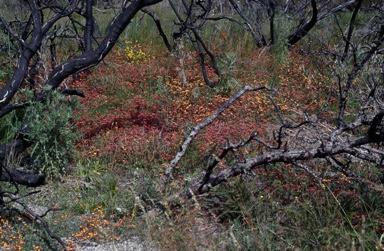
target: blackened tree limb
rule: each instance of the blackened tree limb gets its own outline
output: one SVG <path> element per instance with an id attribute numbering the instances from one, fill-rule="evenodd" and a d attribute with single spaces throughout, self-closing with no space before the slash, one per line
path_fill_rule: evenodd
<path id="1" fill-rule="evenodd" d="M 47 83 L 52 89 L 56 89 L 63 80 L 73 74 L 97 65 L 108 53 L 116 43 L 118 38 L 138 11 L 146 6 L 153 5 L 163 0 L 134 0 L 117 15 L 113 22 L 109 26 L 107 34 L 99 46 L 93 51 L 87 51 L 80 55 L 56 67 L 53 71 Z M 0 109 L 6 106 L 15 95 L 28 72 L 28 66 L 32 58 L 37 52 L 45 36 L 57 21 L 65 16 L 69 16 L 77 10 L 79 0 L 72 0 L 69 5 L 62 10 L 53 15 L 46 23 L 42 24 L 42 11 L 39 7 L 37 1 L 33 0 L 28 0 L 28 4 L 31 12 L 33 27 L 30 40 L 24 47 L 19 58 L 16 69 L 8 82 L 0 91 Z"/>
<path id="2" fill-rule="evenodd" d="M 203 2 L 198 1 L 196 4 L 202 11 L 200 15 L 195 15 L 193 9 L 194 0 L 187 4 L 184 0 L 183 2 L 184 10 L 187 15 L 187 17 L 183 19 L 181 15 L 179 14 L 174 2 L 169 0 L 169 2 L 178 19 L 180 28 L 179 27 L 179 32 L 173 34 L 175 40 L 180 39 L 183 34 L 187 34 L 191 42 L 195 43 L 198 53 L 200 60 L 201 69 L 205 83 L 212 88 L 216 86 L 220 82 L 221 78 L 221 74 L 216 62 L 215 56 L 209 49 L 199 34 L 198 31 L 208 19 L 208 15 L 211 10 L 212 1 L 207 1 L 206 6 L 204 6 Z M 211 65 L 214 71 L 218 78 L 218 81 L 211 81 L 210 77 L 208 76 L 206 60 L 205 59 L 206 53 L 210 59 Z M 193 36 L 187 33 L 189 31 L 193 32 Z M 199 22 L 197 21 L 202 20 Z"/>
<path id="3" fill-rule="evenodd" d="M 94 21 L 93 17 L 92 4 L 92 0 L 86 0 L 86 6 L 85 17 L 86 21 L 84 33 L 84 37 L 85 51 L 87 52 L 92 51 L 92 41 L 93 27 Z"/>
<path id="4" fill-rule="evenodd" d="M 344 174 L 345 175 L 349 178 L 352 178 L 361 179 L 361 177 L 355 173 L 345 168 L 340 161 L 339 161 L 333 156 L 329 156 L 331 157 L 327 157 L 326 159 L 332 168 L 337 171 Z"/>
<path id="5" fill-rule="evenodd" d="M 199 53 L 201 69 L 205 83 L 210 87 L 212 88 L 216 86 L 216 83 L 211 82 L 211 81 L 208 76 L 207 71 L 205 60 L 205 55 L 203 51 L 202 50 L 201 42 L 199 41 L 197 41 L 197 46 Z"/>
<path id="6" fill-rule="evenodd" d="M 0 90 L 0 109 L 4 108 L 12 99 L 18 90 L 27 74 L 28 70 L 28 66 L 32 57 L 35 55 L 40 46 L 45 34 L 47 33 L 57 20 L 61 19 L 60 18 L 73 12 L 78 4 L 78 0 L 73 0 L 69 6 L 66 9 L 59 13 L 57 13 L 43 25 L 41 22 L 42 18 L 41 13 L 36 1 L 32 0 L 28 0 L 28 4 L 31 11 L 32 18 L 33 24 L 32 35 L 31 33 L 32 38 L 29 42 L 25 44 L 18 60 L 17 66 L 12 76 L 5 86 Z"/>
<path id="7" fill-rule="evenodd" d="M 357 3 L 356 7 L 355 7 L 352 15 L 351 18 L 348 31 L 347 37 L 344 38 L 346 43 L 343 54 L 341 60 L 342 61 L 344 61 L 346 58 L 348 54 L 349 49 L 351 44 L 351 40 L 354 29 L 355 21 L 360 8 L 363 0 L 358 0 Z"/>
<path id="8" fill-rule="evenodd" d="M 52 89 L 56 89 L 62 81 L 71 75 L 75 73 L 83 71 L 96 65 L 101 62 L 104 58 L 110 51 L 116 43 L 119 37 L 124 30 L 128 25 L 132 19 L 142 8 L 151 4 L 153 4 L 163 1 L 161 0 L 149 0 L 143 1 L 135 0 L 137 1 L 132 1 L 130 5 L 122 10 L 116 17 L 114 21 L 109 25 L 107 33 L 105 37 L 99 45 L 99 46 L 92 51 L 85 51 L 82 55 L 75 57 L 60 65 L 53 69 L 52 73 L 46 84 L 52 87 Z"/>
<path id="9" fill-rule="evenodd" d="M 175 3 L 174 4 L 173 0 L 170 0 L 168 1 L 172 9 L 180 23 L 183 23 L 183 20 L 179 12 L 178 11 L 178 10 Z"/>
<path id="10" fill-rule="evenodd" d="M 312 15 L 311 20 L 310 20 L 302 25 L 291 34 L 288 37 L 288 44 L 289 46 L 293 45 L 299 41 L 308 34 L 309 31 L 315 26 L 317 22 L 328 17 L 329 16 L 341 11 L 342 11 L 349 7 L 353 6 L 356 2 L 357 1 L 362 1 L 360 0 L 351 0 L 341 4 L 325 12 L 320 14 L 318 9 L 316 5 L 316 1 L 315 0 L 311 0 L 312 11 Z"/>
<path id="11" fill-rule="evenodd" d="M 4 117 L 6 115 L 15 110 L 24 108 L 28 106 L 29 104 L 29 102 L 21 102 L 17 103 L 13 103 L 6 106 L 0 110 L 0 118 Z"/>
<path id="12" fill-rule="evenodd" d="M 163 41 L 169 52 L 172 52 L 173 50 L 173 46 L 171 46 L 167 37 L 165 34 L 161 24 L 160 20 L 156 14 L 151 11 L 146 9 L 142 9 L 141 11 L 145 13 L 151 17 L 154 21 L 159 32 L 159 35 L 162 37 Z"/>
<path id="13" fill-rule="evenodd" d="M 74 89 L 61 89 L 63 90 L 59 90 L 59 93 L 63 94 L 61 95 L 70 96 L 77 96 L 85 98 L 85 95 L 83 91 Z"/>
<path id="14" fill-rule="evenodd" d="M 214 21 L 227 20 L 234 23 L 240 25 L 238 26 L 243 26 L 243 24 L 237 20 L 233 18 L 226 16 L 216 16 L 212 17 L 207 17 L 206 20 L 209 21 Z"/>
<path id="15" fill-rule="evenodd" d="M 199 53 L 200 60 L 200 64 L 202 68 L 202 71 L 205 82 L 208 86 L 212 88 L 214 87 L 220 82 L 221 78 L 221 73 L 217 65 L 216 60 L 214 54 L 210 51 L 206 45 L 203 40 L 195 29 L 191 29 L 195 37 L 197 42 L 197 46 Z M 205 60 L 205 56 L 204 52 L 207 53 L 212 63 L 212 67 L 214 71 L 218 78 L 218 80 L 216 83 L 212 83 L 209 78 L 207 73 Z"/>
<path id="16" fill-rule="evenodd" d="M 13 111 L 18 109 L 22 109 L 27 107 L 32 103 L 28 102 L 19 102 L 17 103 L 13 103 L 6 106 L 2 109 L 0 111 L 0 118 L 8 114 Z M 65 96 L 74 96 L 85 97 L 85 95 L 83 91 L 74 89 L 60 89 L 59 92 L 60 93 Z"/>
<path id="17" fill-rule="evenodd" d="M 24 139 L 22 134 L 19 133 L 16 137 L 9 142 L 4 144 L 0 145 L 0 163 L 5 163 L 3 162 L 7 160 L 7 158 L 12 157 L 14 158 L 24 151 L 30 146 L 31 146 L 31 142 L 28 141 Z"/>
<path id="18" fill-rule="evenodd" d="M 312 16 L 310 20 L 302 25 L 295 31 L 290 35 L 288 37 L 288 45 L 293 45 L 299 41 L 305 36 L 306 36 L 309 31 L 314 27 L 317 22 L 318 12 L 316 2 L 316 0 L 311 0 L 312 12 Z"/>
<path id="19" fill-rule="evenodd" d="M 383 137 L 382 132 L 381 133 L 378 129 L 378 126 L 380 126 L 384 116 L 384 112 L 383 111 L 379 113 L 374 117 L 368 130 L 368 135 L 370 139 L 374 142 L 379 143 L 383 141 Z"/>
<path id="20" fill-rule="evenodd" d="M 11 182 L 13 182 L 17 184 L 24 185 L 30 187 L 36 187 L 47 184 L 46 183 L 46 178 L 44 174 L 34 174 L 27 172 L 11 168 L 8 168 L 2 167 L 2 173 L 1 171 L 0 181 Z"/>
<path id="21" fill-rule="evenodd" d="M 28 68 L 29 62 L 32 57 L 37 51 L 39 47 L 42 40 L 41 16 L 36 2 L 32 0 L 29 0 L 28 3 L 29 4 L 34 25 L 32 33 L 34 39 L 25 45 L 18 62 L 18 66 L 15 71 L 13 75 L 6 85 L 0 91 L 0 109 L 7 105 L 13 97 L 17 91 L 26 75 Z"/>
<path id="22" fill-rule="evenodd" d="M 267 3 L 268 8 L 267 6 L 269 20 L 270 24 L 269 23 L 270 32 L 270 36 L 271 44 L 274 44 L 275 42 L 274 20 L 275 16 L 275 1 L 271 0 L 268 0 Z"/>

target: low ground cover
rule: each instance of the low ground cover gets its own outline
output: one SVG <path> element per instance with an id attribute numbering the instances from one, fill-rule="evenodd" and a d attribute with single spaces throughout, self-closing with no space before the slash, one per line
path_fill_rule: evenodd
<path id="1" fill-rule="evenodd" d="M 26 198 L 29 202 L 43 207 L 49 201 L 51 206 L 62 210 L 49 213 L 51 229 L 69 244 L 69 250 L 75 250 L 75 244 L 89 240 L 102 243 L 122 240 L 136 234 L 150 240 L 154 247 L 167 250 L 383 250 L 384 206 L 382 193 L 373 191 L 367 192 L 352 180 L 330 171 L 326 164 L 319 161 L 312 162 L 310 167 L 317 172 L 328 175 L 321 185 L 309 172 L 289 164 L 265 166 L 216 188 L 207 196 L 196 197 L 182 203 L 169 204 L 164 200 L 184 187 L 190 177 L 201 172 L 228 141 L 237 142 L 255 133 L 267 141 L 273 134 L 278 117 L 272 115 L 276 109 L 293 123 L 304 109 L 319 120 L 326 131 L 333 110 L 323 111 L 323 105 L 334 106 L 334 97 L 325 93 L 332 93 L 331 78 L 324 66 L 295 49 L 281 57 L 269 52 L 254 49 L 248 55 L 240 49 L 220 55 L 222 67 L 227 67 L 223 82 L 213 89 L 206 86 L 201 76 L 197 55 L 191 52 L 185 55 L 187 83 L 184 87 L 180 83 L 178 61 L 168 53 L 157 53 L 147 45 L 127 42 L 108 56 L 105 61 L 93 70 L 76 76 L 70 84 L 74 88 L 83 90 L 86 97 L 81 99 L 72 122 L 82 136 L 74 143 L 77 150 L 68 168 L 67 175 L 43 188 L 43 196 Z M 192 127 L 211 114 L 237 90 L 244 85 L 269 85 L 278 89 L 274 97 L 278 104 L 274 107 L 268 93 L 250 93 L 240 99 L 213 123 L 200 133 L 178 167 L 175 180 L 164 191 L 157 186 L 165 168 Z M 27 221 L 27 214 L 24 219 L 1 217 L 1 247 L 5 250 L 46 250 L 44 231 Z M 251 144 L 219 164 L 225 170 L 232 160 L 254 155 L 264 151 L 263 147 Z M 358 162 L 351 165 L 356 170 L 368 168 L 373 171 L 366 175 L 375 175 L 373 166 Z M 133 45 L 141 53 L 134 55 Z"/>

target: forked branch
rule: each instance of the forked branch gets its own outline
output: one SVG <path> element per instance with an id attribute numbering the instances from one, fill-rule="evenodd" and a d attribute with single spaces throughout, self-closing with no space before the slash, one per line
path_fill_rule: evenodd
<path id="1" fill-rule="evenodd" d="M 184 155 L 187 149 L 199 132 L 204 128 L 210 124 L 224 112 L 230 105 L 247 92 L 252 91 L 268 90 L 272 92 L 276 91 L 272 88 L 264 86 L 256 87 L 245 86 L 239 91 L 232 96 L 216 110 L 216 112 L 205 119 L 200 123 L 194 127 L 184 142 L 180 147 L 180 149 L 177 153 L 175 157 L 170 163 L 168 167 L 164 173 L 163 179 L 163 183 L 168 181 L 172 176 L 173 171 L 180 161 Z"/>

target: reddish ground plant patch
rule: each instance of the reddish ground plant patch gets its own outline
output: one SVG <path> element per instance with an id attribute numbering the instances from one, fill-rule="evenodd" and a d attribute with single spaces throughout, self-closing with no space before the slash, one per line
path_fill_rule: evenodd
<path id="1" fill-rule="evenodd" d="M 104 63 L 99 66 L 92 74 L 81 76 L 73 82 L 74 87 L 83 89 L 86 94 L 86 98 L 82 100 L 76 123 L 80 132 L 85 136 L 77 143 L 78 149 L 87 149 L 86 153 L 88 157 L 114 154 L 117 161 L 122 161 L 126 158 L 124 152 L 138 150 L 147 144 L 148 139 L 160 141 L 163 146 L 161 152 L 156 154 L 162 160 L 169 160 L 172 151 L 191 126 L 197 124 L 216 110 L 235 90 L 225 87 L 225 83 L 213 90 L 206 86 L 201 75 L 196 54 L 192 53 L 186 57 L 188 84 L 182 88 L 178 77 L 176 61 L 169 61 L 169 55 L 165 54 L 156 55 L 135 64 L 131 63 L 120 53 L 115 52 L 108 56 Z M 304 109 L 308 111 L 316 111 L 325 101 L 321 93 L 321 89 L 326 78 L 319 78 L 319 73 L 315 73 L 313 65 L 309 58 L 294 51 L 277 67 L 269 55 L 257 51 L 248 66 L 241 64 L 242 70 L 235 74 L 240 84 L 257 85 L 275 84 L 279 90 L 276 99 L 282 112 L 291 113 L 296 109 Z M 240 140 L 254 132 L 261 134 L 272 124 L 268 122 L 268 115 L 273 109 L 268 97 L 262 93 L 247 95 L 241 98 L 199 136 L 199 150 L 202 154 L 209 149 L 209 145 L 221 145 L 227 139 Z M 271 78 L 275 79 L 277 83 L 271 83 Z"/>

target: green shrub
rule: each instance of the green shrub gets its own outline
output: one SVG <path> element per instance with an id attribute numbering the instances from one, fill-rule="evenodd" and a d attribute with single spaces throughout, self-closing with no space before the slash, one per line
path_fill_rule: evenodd
<path id="1" fill-rule="evenodd" d="M 24 116 L 23 111 L 19 110 L 15 110 L 13 111 L 2 118 L 1 117 L 0 124 L 0 133 L 1 137 L 0 140 L 0 144 L 3 144 L 7 142 L 12 139 L 21 125 L 23 116 Z"/>
<path id="2" fill-rule="evenodd" d="M 46 174 L 52 177 L 59 176 L 65 174 L 66 172 L 65 168 L 71 157 L 74 150 L 73 143 L 78 137 L 74 126 L 70 122 L 76 102 L 64 98 L 61 94 L 56 91 L 52 91 L 48 95 L 46 102 L 47 103 L 35 102 L 27 108 L 26 116 L 29 121 L 28 140 L 34 143 L 32 147 L 31 154 L 32 159 L 36 162 L 39 167 L 39 172 Z"/>

